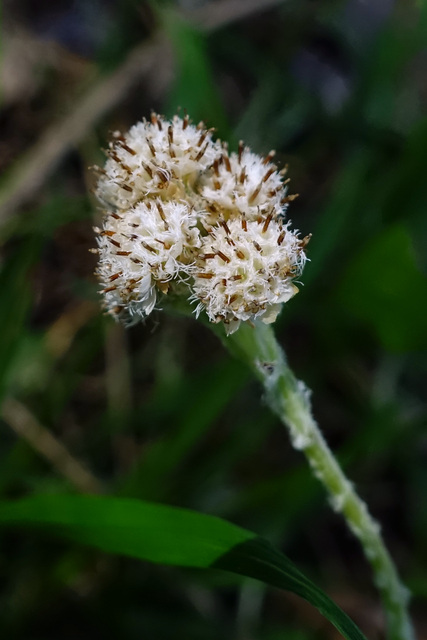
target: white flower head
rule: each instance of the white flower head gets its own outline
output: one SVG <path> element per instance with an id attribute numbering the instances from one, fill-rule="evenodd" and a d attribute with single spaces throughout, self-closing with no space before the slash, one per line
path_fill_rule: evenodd
<path id="1" fill-rule="evenodd" d="M 240 144 L 238 152 L 229 154 L 227 146 L 212 140 L 212 130 L 191 124 L 188 117 L 175 117 L 170 121 L 153 113 L 150 122 L 143 120 L 123 135 L 116 133 L 107 153 L 109 157 L 104 169 L 96 168 L 100 174 L 96 194 L 106 209 L 101 230 L 97 228 L 99 260 L 97 274 L 102 286 L 105 306 L 114 317 L 128 324 L 133 324 L 151 313 L 160 297 L 172 290 L 181 291 L 184 282 L 188 298 L 196 304 L 195 315 L 205 312 L 211 322 L 223 322 L 228 333 L 235 331 L 241 322 L 259 318 L 266 322 L 274 321 L 282 305 L 298 291 L 293 281 L 301 274 L 306 259 L 304 249 L 309 237 L 302 240 L 284 222 L 285 209 L 294 196 L 287 196 L 283 175 L 272 162 L 274 152 L 263 159 Z"/>
<path id="2" fill-rule="evenodd" d="M 170 281 L 187 272 L 193 258 L 192 253 L 202 243 L 196 226 L 198 217 L 185 201 L 168 201 L 164 202 L 159 199 L 146 199 L 122 213 L 113 212 L 105 217 L 103 229 L 98 229 L 98 243 L 99 261 L 97 273 L 104 290 L 106 306 L 113 315 L 124 318 L 126 322 L 143 318 L 150 314 L 156 303 L 156 292 L 167 293 Z"/>
<path id="3" fill-rule="evenodd" d="M 115 133 L 107 151 L 108 159 L 100 177 L 97 190 L 97 197 L 108 207 L 126 210 L 143 198 L 156 196 L 165 199 L 184 196 L 198 178 L 199 174 L 209 168 L 221 151 L 219 143 L 212 141 L 212 130 L 205 129 L 203 123 L 196 126 L 190 124 L 188 116 L 183 119 L 176 116 L 170 121 L 152 113 L 151 122 L 144 120 L 136 124 L 125 134 Z"/>
<path id="4" fill-rule="evenodd" d="M 230 220 L 214 228 L 203 240 L 194 275 L 194 298 L 199 300 L 198 313 L 204 308 L 211 322 L 224 321 L 229 334 L 238 328 L 240 321 L 252 320 L 259 318 L 268 323 L 273 322 L 279 313 L 281 305 L 298 292 L 293 280 L 301 274 L 306 259 L 300 239 L 279 221 L 274 220 L 271 214 L 268 218 L 257 221 L 247 221 L 243 218 Z"/>
<path id="5" fill-rule="evenodd" d="M 224 154 L 214 161 L 211 171 L 205 173 L 201 180 L 200 193 L 210 206 L 209 211 L 219 211 L 226 220 L 231 218 L 244 216 L 248 220 L 255 220 L 262 216 L 274 215 L 273 217 L 283 216 L 288 202 L 292 200 L 297 196 L 288 196 L 286 184 L 283 180 L 283 176 L 286 172 L 286 167 L 281 173 L 271 161 L 276 153 L 272 151 L 265 159 L 252 152 L 240 142 L 238 153 L 228 154 L 225 149 Z"/>

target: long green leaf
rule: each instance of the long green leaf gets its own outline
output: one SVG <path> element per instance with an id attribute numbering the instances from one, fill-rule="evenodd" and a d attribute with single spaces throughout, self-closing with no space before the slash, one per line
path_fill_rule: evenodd
<path id="1" fill-rule="evenodd" d="M 72 540 L 91 545 L 108 552 L 121 554 L 157 563 L 202 568 L 215 568 L 258 579 L 266 583 L 298 594 L 313 605 L 349 640 L 363 640 L 364 636 L 342 610 L 330 600 L 326 594 L 303 575 L 287 557 L 274 548 L 265 540 L 250 532 L 218 518 L 188 510 L 135 500 L 106 497 L 49 495 L 30 498 L 18 501 L 0 502 L 0 526 L 20 525 L 40 527 Z"/>

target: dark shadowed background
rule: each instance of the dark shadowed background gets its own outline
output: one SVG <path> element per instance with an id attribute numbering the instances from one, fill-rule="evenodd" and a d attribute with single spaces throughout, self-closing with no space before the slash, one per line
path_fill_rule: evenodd
<path id="1" fill-rule="evenodd" d="M 387 543 L 413 596 L 412 609 L 420 640 L 427 637 L 427 436 L 426 432 L 427 334 L 427 5 L 421 0 L 185 0 L 170 2 L 131 0 L 4 0 L 2 8 L 0 123 L 0 236 L 2 243 L 0 279 L 0 492 L 4 499 L 44 493 L 100 492 L 159 501 L 218 515 L 265 536 L 284 551 L 345 609 L 372 640 L 381 638 L 381 612 L 368 565 L 340 519 L 331 512 L 322 491 L 276 419 L 263 406 L 260 390 L 243 366 L 232 360 L 209 330 L 196 322 L 155 311 L 145 324 L 126 331 L 99 311 L 92 225 L 100 222 L 89 165 L 104 163 L 103 151 L 112 130 L 124 130 L 154 109 L 168 116 L 186 110 L 195 123 L 202 119 L 235 148 L 240 138 L 261 154 L 276 148 L 279 165 L 290 164 L 291 191 L 301 194 L 288 211 L 294 227 L 313 235 L 300 294 L 287 304 L 275 326 L 295 371 L 313 390 L 314 411 L 333 449 L 381 524 Z M 0 636 L 6 640 L 280 640 L 336 639 L 339 634 L 301 599 L 223 574 L 157 567 L 22 531 L 1 535 Z"/>

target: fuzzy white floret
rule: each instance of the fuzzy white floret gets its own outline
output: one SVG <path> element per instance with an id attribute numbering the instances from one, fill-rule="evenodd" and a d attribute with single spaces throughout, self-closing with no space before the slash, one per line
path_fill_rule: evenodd
<path id="1" fill-rule="evenodd" d="M 281 201 L 286 195 L 286 188 L 279 173 L 271 162 L 265 162 L 262 157 L 245 148 L 240 157 L 235 153 L 231 153 L 229 157 L 229 164 L 223 161 L 218 167 L 217 171 L 212 171 L 201 179 L 200 194 L 209 202 L 219 207 L 226 212 L 226 217 L 231 217 L 237 215 L 243 215 L 249 220 L 255 220 L 261 215 L 272 212 L 276 216 L 283 214 L 286 207 Z"/>
<path id="2" fill-rule="evenodd" d="M 197 180 L 199 173 L 209 168 L 221 151 L 219 143 L 212 141 L 211 131 L 198 128 L 191 124 L 183 125 L 186 121 L 176 116 L 170 121 L 155 115 L 155 122 L 142 121 L 133 126 L 124 136 L 116 136 L 107 152 L 109 156 L 98 184 L 97 196 L 105 205 L 120 210 L 126 210 L 146 196 L 168 196 L 168 190 L 183 192 L 186 185 L 191 185 Z"/>
<path id="3" fill-rule="evenodd" d="M 199 232 L 196 226 L 197 216 L 186 202 L 147 200 L 136 205 L 126 213 L 119 217 L 111 215 L 106 218 L 103 229 L 98 238 L 99 261 L 98 268 L 98 276 L 104 288 L 107 308 L 117 316 L 121 313 L 115 308 L 124 306 L 123 310 L 129 318 L 144 317 L 151 313 L 156 303 L 156 283 L 164 284 L 178 276 L 192 260 L 192 253 L 200 244 Z"/>
<path id="4" fill-rule="evenodd" d="M 194 268 L 194 295 L 204 306 L 209 319 L 215 323 L 223 319 L 226 323 L 250 320 L 259 318 L 268 323 L 273 322 L 279 313 L 281 305 L 292 297 L 298 290 L 292 281 L 301 272 L 305 259 L 298 237 L 286 227 L 272 219 L 266 229 L 264 222 L 246 221 L 235 219 L 229 221 L 226 226 L 218 225 L 203 241 L 199 254 L 204 257 Z"/>

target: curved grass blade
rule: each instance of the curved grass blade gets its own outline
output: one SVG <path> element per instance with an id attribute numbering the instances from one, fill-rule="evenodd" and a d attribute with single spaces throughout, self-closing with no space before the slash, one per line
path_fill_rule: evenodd
<path id="1" fill-rule="evenodd" d="M 120 554 L 156 563 L 209 569 L 215 568 L 258 579 L 270 585 L 296 593 L 314 606 L 349 640 L 365 640 L 363 635 L 343 611 L 320 589 L 304 576 L 286 556 L 275 549 L 265 540 L 246 530 L 216 517 L 183 509 L 131 499 L 93 496 L 49 495 L 14 501 L 0 501 L 0 526 L 12 526 L 21 525 L 40 528 L 69 539 L 93 546 L 108 552 Z"/>

